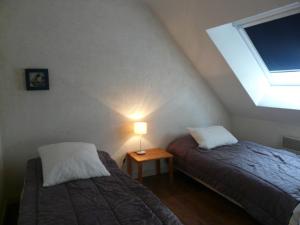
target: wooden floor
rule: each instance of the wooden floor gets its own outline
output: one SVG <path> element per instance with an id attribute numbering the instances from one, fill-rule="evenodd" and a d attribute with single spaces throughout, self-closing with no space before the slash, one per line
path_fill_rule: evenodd
<path id="1" fill-rule="evenodd" d="M 143 184 L 149 188 L 176 214 L 183 224 L 188 225 L 261 225 L 253 219 L 240 208 L 231 203 L 227 200 L 200 184 L 188 177 L 178 172 L 174 177 L 174 182 L 171 186 L 166 175 L 155 176 L 144 178 Z"/>
<path id="2" fill-rule="evenodd" d="M 15 202 L 15 203 L 8 205 L 6 208 L 3 224 L 4 225 L 17 225 L 18 215 L 19 206 L 19 202 Z"/>

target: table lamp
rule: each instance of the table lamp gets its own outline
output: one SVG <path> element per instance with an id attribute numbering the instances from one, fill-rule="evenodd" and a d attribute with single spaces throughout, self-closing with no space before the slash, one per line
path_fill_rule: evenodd
<path id="1" fill-rule="evenodd" d="M 146 153 L 146 151 L 144 150 L 142 150 L 142 135 L 148 134 L 147 133 L 147 123 L 145 122 L 135 122 L 134 125 L 134 133 L 138 135 L 140 135 L 140 147 L 138 151 L 136 153 L 141 155 Z"/>

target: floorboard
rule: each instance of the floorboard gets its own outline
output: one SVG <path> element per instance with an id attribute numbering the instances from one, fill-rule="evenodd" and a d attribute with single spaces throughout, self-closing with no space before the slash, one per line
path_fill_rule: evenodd
<path id="1" fill-rule="evenodd" d="M 153 191 L 178 217 L 184 225 L 261 225 L 253 219 L 243 210 L 209 189 L 183 174 L 176 172 L 174 178 L 174 183 L 170 184 L 167 175 L 153 176 L 144 178 L 143 184 Z"/>

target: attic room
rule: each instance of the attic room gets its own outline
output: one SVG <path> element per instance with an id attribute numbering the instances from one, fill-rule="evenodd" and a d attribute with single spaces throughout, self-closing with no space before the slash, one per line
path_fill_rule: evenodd
<path id="1" fill-rule="evenodd" d="M 215 225 L 300 225 L 300 6 L 300 2 L 287 0 L 91 0 L 84 1 L 73 0 L 0 0 L 0 225 Z"/>

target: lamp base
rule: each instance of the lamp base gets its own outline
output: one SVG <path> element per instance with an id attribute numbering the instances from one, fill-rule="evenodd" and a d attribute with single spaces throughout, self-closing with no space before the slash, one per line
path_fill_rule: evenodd
<path id="1" fill-rule="evenodd" d="M 136 152 L 136 154 L 141 155 L 147 154 L 146 153 L 146 151 L 144 150 L 140 150 Z"/>

